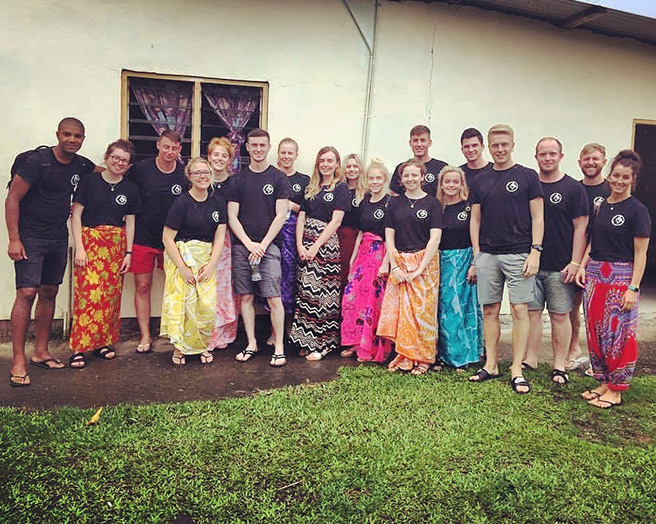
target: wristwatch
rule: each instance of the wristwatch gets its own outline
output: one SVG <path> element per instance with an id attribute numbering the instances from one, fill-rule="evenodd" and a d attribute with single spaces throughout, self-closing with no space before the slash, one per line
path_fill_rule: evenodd
<path id="1" fill-rule="evenodd" d="M 637 287 L 632 285 L 629 285 L 628 288 L 630 290 L 637 293 L 638 292 L 641 290 Z"/>
<path id="2" fill-rule="evenodd" d="M 533 244 L 532 246 L 531 244 L 531 249 L 533 249 L 541 253 L 542 251 L 543 253 L 543 246 L 540 244 Z"/>

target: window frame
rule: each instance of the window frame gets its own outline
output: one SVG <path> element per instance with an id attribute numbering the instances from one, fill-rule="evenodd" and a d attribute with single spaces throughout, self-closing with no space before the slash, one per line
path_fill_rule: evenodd
<path id="1" fill-rule="evenodd" d="M 128 87 L 128 78 L 146 78 L 158 80 L 168 80 L 189 82 L 193 84 L 192 93 L 191 150 L 191 157 L 201 156 L 200 146 L 201 140 L 202 84 L 234 85 L 239 86 L 260 88 L 262 92 L 260 115 L 260 128 L 268 130 L 268 108 L 269 86 L 268 82 L 225 79 L 197 76 L 193 76 L 134 71 L 124 69 L 121 73 L 121 129 L 120 134 L 122 139 L 129 139 L 129 103 L 130 97 Z"/>

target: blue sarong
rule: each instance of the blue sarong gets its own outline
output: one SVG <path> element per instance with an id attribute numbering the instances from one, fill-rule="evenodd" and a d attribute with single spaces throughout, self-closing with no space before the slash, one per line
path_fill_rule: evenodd
<path id="1" fill-rule="evenodd" d="M 281 281 L 281 297 L 286 314 L 293 314 L 296 304 L 298 255 L 295 232 L 298 215 L 290 210 L 287 219 L 282 229 L 282 235 L 283 239 L 281 253 L 281 270 L 282 274 Z"/>
<path id="2" fill-rule="evenodd" d="M 466 278 L 468 270 L 472 262 L 473 257 L 472 248 L 439 251 L 441 273 L 440 277 L 438 311 L 438 355 L 448 366 L 459 367 L 478 362 L 483 352 L 483 331 L 482 310 L 478 302 L 476 286 L 469 283 Z"/>

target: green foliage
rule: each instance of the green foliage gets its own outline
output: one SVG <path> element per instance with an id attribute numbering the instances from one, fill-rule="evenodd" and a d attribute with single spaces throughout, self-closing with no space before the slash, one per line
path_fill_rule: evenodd
<path id="1" fill-rule="evenodd" d="M 528 396 L 513 395 L 507 383 L 499 380 L 478 385 L 466 383 L 466 376 L 448 372 L 420 377 L 393 374 L 372 366 L 345 368 L 334 382 L 263 392 L 251 398 L 163 405 L 106 407 L 97 426 L 84 425 L 95 411 L 66 408 L 53 412 L 29 413 L 7 408 L 0 411 L 0 522 L 171 522 L 177 519 L 196 522 L 499 522 L 656 522 L 656 453 L 653 441 L 656 436 L 656 376 L 636 377 L 622 407 L 604 411 L 590 407 L 578 395 L 590 385 L 590 380 L 575 377 L 567 388 L 551 386 L 546 368 L 530 375 L 534 391 Z"/>

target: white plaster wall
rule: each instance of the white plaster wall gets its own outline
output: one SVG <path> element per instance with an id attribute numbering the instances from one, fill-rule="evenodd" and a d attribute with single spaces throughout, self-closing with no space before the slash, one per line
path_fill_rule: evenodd
<path id="1" fill-rule="evenodd" d="M 107 143 L 118 137 L 120 129 L 120 75 L 122 69 L 269 82 L 269 128 L 274 143 L 287 134 L 298 139 L 301 149 L 299 169 L 310 171 L 317 149 L 333 143 L 343 154 L 360 149 L 368 57 L 364 43 L 341 0 L 152 0 L 126 1 L 0 0 L 0 94 L 3 104 L 4 129 L 0 158 L 6 178 L 14 154 L 42 143 L 53 144 L 56 122 L 65 115 L 76 115 L 87 124 L 87 138 L 82 153 L 98 162 Z M 656 47 L 579 30 L 565 31 L 545 23 L 461 6 L 418 2 L 395 3 L 382 0 L 379 13 L 372 112 L 368 156 L 378 155 L 392 167 L 409 156 L 408 129 L 421 122 L 433 128 L 434 156 L 460 165 L 458 136 L 464 127 L 475 126 L 483 130 L 496 123 L 507 122 L 516 129 L 516 161 L 533 167 L 533 145 L 542 135 L 557 135 L 565 144 L 564 170 L 578 177 L 576 158 L 581 146 L 588 141 L 604 142 L 611 154 L 630 145 L 632 118 L 656 119 Z M 0 286 L 6 291 L 0 299 L 0 319 L 8 319 L 13 297 L 13 268 L 8 258 L 0 256 Z M 124 293 L 123 316 L 133 316 L 131 276 Z M 57 317 L 61 317 L 69 300 L 64 286 L 60 295 Z M 0 235 L 0 251 L 6 252 L 6 235 Z M 160 290 L 155 290 L 154 311 L 158 311 Z"/>

